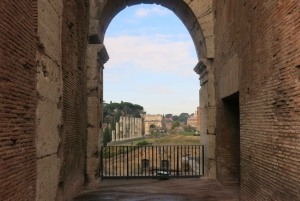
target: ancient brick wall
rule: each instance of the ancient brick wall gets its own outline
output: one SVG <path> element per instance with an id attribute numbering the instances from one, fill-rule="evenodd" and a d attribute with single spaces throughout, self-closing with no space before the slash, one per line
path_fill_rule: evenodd
<path id="1" fill-rule="evenodd" d="M 300 93 L 299 72 L 300 60 L 299 56 L 300 34 L 300 2 L 296 0 L 285 1 L 281 0 L 251 0 L 247 1 L 229 0 L 220 1 L 215 0 L 216 24 L 216 55 L 214 64 L 216 83 L 216 91 L 218 114 L 226 112 L 221 98 L 228 96 L 235 92 L 239 91 L 240 117 L 241 184 L 241 200 L 300 200 L 299 156 L 300 152 L 299 145 L 299 127 Z M 235 148 L 219 151 L 226 146 L 234 146 L 233 138 L 225 143 L 219 144 L 217 149 L 218 176 L 223 183 L 234 178 L 230 171 L 225 170 L 230 168 L 230 161 L 224 160 L 228 157 L 234 157 L 238 152 Z M 226 139 L 227 135 L 218 128 L 216 138 Z M 227 127 L 218 117 L 217 122 L 217 128 Z M 231 81 L 224 84 L 225 79 Z"/>
<path id="2" fill-rule="evenodd" d="M 88 0 L 64 0 L 63 3 L 62 39 L 62 59 L 63 81 L 63 92 L 62 111 L 63 124 L 60 149 L 61 158 L 62 162 L 60 172 L 60 179 L 59 188 L 60 194 L 63 194 L 63 200 L 71 200 L 73 196 L 82 190 L 84 185 L 84 174 L 86 150 L 86 78 L 85 59 L 86 55 L 87 37 L 87 24 Z M 62 199 L 61 195 L 58 195 L 57 199 Z"/>
<path id="3" fill-rule="evenodd" d="M 36 162 L 35 137 L 35 89 L 36 67 L 35 63 L 36 47 L 36 2 L 32 0 L 24 0 L 16 5 L 16 1 L 6 0 L 1 0 L 0 3 L 0 200 L 35 200 L 36 176 Z"/>

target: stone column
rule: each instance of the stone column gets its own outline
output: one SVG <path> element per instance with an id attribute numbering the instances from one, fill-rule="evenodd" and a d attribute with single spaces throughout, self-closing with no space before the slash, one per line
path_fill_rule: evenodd
<path id="1" fill-rule="evenodd" d="M 123 127 L 122 140 L 124 140 L 126 135 L 126 117 L 123 117 Z"/>
<path id="2" fill-rule="evenodd" d="M 138 128 L 137 130 L 138 126 L 138 118 L 133 119 L 135 120 L 134 123 L 134 138 L 138 138 Z"/>
<path id="3" fill-rule="evenodd" d="M 201 144 L 203 144 L 205 149 L 204 152 L 204 165 L 205 163 L 204 172 L 205 176 L 210 179 L 216 179 L 216 162 L 215 153 L 216 141 L 215 137 L 216 119 L 216 106 L 215 95 L 214 80 L 214 76 L 212 70 L 212 63 L 207 59 L 203 59 L 195 66 L 194 70 L 200 77 L 200 84 L 201 88 L 199 92 L 200 94 L 200 122 Z"/>
<path id="4" fill-rule="evenodd" d="M 119 122 L 116 122 L 116 141 L 119 141 L 120 134 L 119 129 Z"/>
<path id="5" fill-rule="evenodd" d="M 128 139 L 130 137 L 129 134 L 129 127 L 130 129 L 129 124 L 129 117 L 126 117 L 126 128 L 125 139 Z"/>
<path id="6" fill-rule="evenodd" d="M 98 153 L 100 152 L 101 147 L 103 144 L 102 118 L 103 98 L 102 86 L 103 82 L 103 66 L 109 58 L 104 45 L 102 44 L 89 44 L 87 50 L 86 68 L 87 70 L 86 74 L 87 78 L 87 126 L 87 139 L 86 170 L 85 174 L 88 176 L 89 185 L 97 185 L 97 180 L 99 180 L 99 174 L 94 173 L 99 171 L 100 158 Z"/>
<path id="7" fill-rule="evenodd" d="M 116 140 L 116 134 L 115 130 L 112 130 L 112 141 L 110 142 L 115 142 Z"/>
<path id="8" fill-rule="evenodd" d="M 131 118 L 131 139 L 135 138 L 134 133 L 135 130 L 133 129 L 135 128 L 134 125 L 134 119 L 136 118 L 132 117 Z"/>
<path id="9" fill-rule="evenodd" d="M 30 160 L 36 160 L 36 188 L 31 190 L 36 191 L 36 201 L 51 200 L 55 200 L 56 193 L 60 190 L 58 186 L 60 179 L 60 175 L 63 159 L 64 142 L 63 121 L 63 110 L 62 106 L 63 98 L 63 88 L 65 83 L 63 83 L 62 56 L 62 39 L 63 1 L 56 1 L 55 5 L 50 1 L 35 1 L 37 5 L 37 16 L 35 16 L 37 25 L 37 34 L 39 41 L 43 46 L 43 51 L 37 51 L 36 54 L 37 67 L 36 72 L 36 91 L 40 96 L 36 96 L 36 114 L 35 118 L 36 122 L 35 132 L 36 132 L 35 138 L 36 152 L 36 158 Z M 1 172 L 6 165 L 10 163 L 7 161 L 16 162 L 21 166 L 21 161 L 17 161 L 17 157 L 4 162 L 2 167 L 2 155 L 1 158 Z M 15 147 L 12 146 L 12 149 L 20 149 L 20 154 L 29 151 L 17 148 L 19 143 L 24 143 L 21 135 Z M 20 58 L 26 65 L 29 54 L 32 54 L 34 50 L 30 50 Z M 20 117 L 15 121 L 19 121 L 27 116 L 31 119 L 31 114 L 24 114 L 24 117 Z M 5 102 L 1 96 L 1 101 L 0 105 Z M 4 1 L 1 1 L 1 6 L 5 5 Z M 5 87 L 0 80 L 1 87 Z M 3 149 L 0 144 L 1 154 Z M 48 19 L 51 12 L 51 20 Z M 27 190 L 32 187 L 26 186 Z M 1 138 L 4 137 L 0 131 Z M 17 110 L 22 110 L 21 106 Z M 1 59 L 3 54 L 1 50 Z M 50 173 L 51 179 L 48 178 Z M 3 124 L 3 129 L 6 129 Z M 1 20 L 3 15 L 1 14 Z"/>
<path id="10" fill-rule="evenodd" d="M 139 122 L 139 136 L 142 137 L 142 119 L 140 117 Z"/>
<path id="11" fill-rule="evenodd" d="M 129 122 L 129 128 L 128 139 L 131 139 L 132 137 L 132 133 L 131 135 L 132 131 L 131 118 L 130 116 L 128 120 Z"/>
<path id="12" fill-rule="evenodd" d="M 120 122 L 119 128 L 120 126 L 119 140 L 122 140 L 123 132 L 123 118 L 121 115 L 120 119 L 119 124 Z"/>
<path id="13" fill-rule="evenodd" d="M 140 128 L 139 130 L 140 126 L 140 118 L 138 118 L 137 121 L 137 137 L 140 138 Z"/>

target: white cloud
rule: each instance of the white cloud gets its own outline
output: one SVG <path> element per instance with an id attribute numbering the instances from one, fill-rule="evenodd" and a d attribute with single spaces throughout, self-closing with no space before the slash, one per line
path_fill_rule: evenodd
<path id="1" fill-rule="evenodd" d="M 160 16 L 166 15 L 171 13 L 172 12 L 167 9 L 158 7 L 159 6 L 155 6 L 149 9 L 141 8 L 136 10 L 135 15 L 136 16 L 141 18 L 144 17 L 148 16 L 152 14 L 156 14 Z"/>
<path id="2" fill-rule="evenodd" d="M 155 35 L 153 36 L 130 36 L 108 37 L 105 38 L 105 43 L 110 59 L 105 66 L 106 69 L 112 69 L 128 63 L 128 68 L 133 68 L 137 71 L 142 71 L 175 74 L 183 76 L 195 75 L 193 69 L 199 60 L 191 53 L 191 49 L 195 49 L 192 41 L 172 41 L 170 35 Z"/>

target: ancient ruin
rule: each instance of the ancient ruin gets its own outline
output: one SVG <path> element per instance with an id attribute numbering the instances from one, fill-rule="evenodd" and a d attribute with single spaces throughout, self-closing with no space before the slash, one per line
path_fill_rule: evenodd
<path id="1" fill-rule="evenodd" d="M 142 118 L 136 118 L 128 116 L 121 116 L 119 122 L 116 122 L 116 130 L 113 131 L 112 140 L 112 142 L 120 141 L 124 140 L 128 140 L 142 137 Z"/>
<path id="2" fill-rule="evenodd" d="M 184 24 L 192 37 L 199 60 L 194 69 L 200 78 L 200 91 L 201 141 L 205 148 L 205 178 L 219 181 L 224 185 L 240 186 L 241 200 L 300 200 L 300 179 L 299 174 L 300 160 L 300 72 L 300 58 L 299 54 L 300 36 L 300 4 L 299 0 L 159 0 L 26 0 L 19 2 L 8 0 L 1 0 L 0 5 L 0 163 L 0 197 L 4 200 L 71 200 L 87 186 L 96 186 L 100 181 L 99 151 L 102 144 L 103 72 L 105 64 L 109 58 L 105 45 L 105 32 L 111 21 L 117 14 L 128 6 L 144 3 L 159 4 L 173 11 Z"/>
<path id="3" fill-rule="evenodd" d="M 145 115 L 144 117 L 145 133 L 146 135 L 150 134 L 150 127 L 151 125 L 156 127 L 158 130 L 159 128 L 162 129 L 163 127 L 163 119 L 162 115 L 153 115 L 147 114 L 149 115 Z"/>

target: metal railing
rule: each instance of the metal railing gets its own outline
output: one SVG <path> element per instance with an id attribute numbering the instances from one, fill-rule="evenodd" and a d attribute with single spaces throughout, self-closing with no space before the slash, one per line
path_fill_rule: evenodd
<path id="1" fill-rule="evenodd" d="M 107 146 L 101 148 L 101 162 L 100 166 L 101 170 L 101 179 L 116 178 L 127 178 L 125 179 L 134 178 L 181 178 L 201 177 L 204 173 L 204 149 L 203 145 L 163 145 L 159 146 Z"/>

